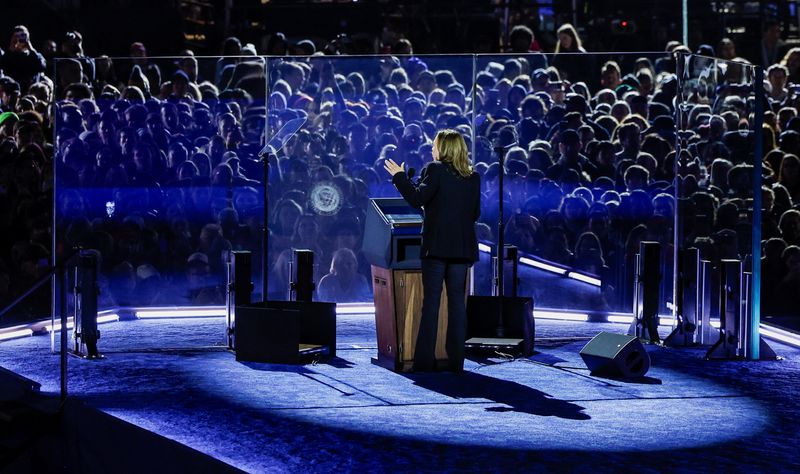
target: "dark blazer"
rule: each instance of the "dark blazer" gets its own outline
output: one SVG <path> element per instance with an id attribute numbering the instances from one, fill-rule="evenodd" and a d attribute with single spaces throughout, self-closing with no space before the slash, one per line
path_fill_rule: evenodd
<path id="1" fill-rule="evenodd" d="M 474 262 L 478 260 L 478 247 L 475 229 L 475 223 L 480 215 L 480 177 L 475 171 L 467 178 L 461 177 L 450 164 L 432 160 L 421 172 L 419 181 L 416 185 L 408 178 L 405 172 L 396 173 L 391 181 L 410 205 L 424 210 L 422 249 L 422 257 L 431 257 L 453 259 Z"/>

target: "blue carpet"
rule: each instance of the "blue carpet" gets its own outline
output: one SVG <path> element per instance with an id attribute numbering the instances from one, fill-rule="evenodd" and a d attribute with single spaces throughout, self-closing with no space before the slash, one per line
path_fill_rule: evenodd
<path id="1" fill-rule="evenodd" d="M 800 350 L 774 345 L 784 360 L 767 362 L 709 362 L 701 360 L 703 350 L 648 347 L 653 366 L 646 378 L 635 383 L 590 376 L 577 353 L 589 338 L 602 330 L 624 332 L 625 325 L 537 320 L 537 354 L 528 359 L 495 358 L 466 361 L 464 374 L 397 374 L 369 363 L 375 352 L 374 318 L 365 315 L 338 317 L 338 357 L 328 363 L 293 366 L 236 362 L 233 355 L 223 350 L 224 319 L 218 318 L 125 321 L 102 325 L 100 347 L 108 359 L 96 362 L 70 359 L 69 392 L 94 407 L 251 472 L 440 471 L 473 471 L 546 470 L 607 472 L 632 469 L 642 472 L 692 471 L 787 472 L 800 470 L 796 448 L 800 393 Z M 49 337 L 39 336 L 0 343 L 0 365 L 42 383 L 44 391 L 58 390 L 58 357 L 49 353 Z"/>

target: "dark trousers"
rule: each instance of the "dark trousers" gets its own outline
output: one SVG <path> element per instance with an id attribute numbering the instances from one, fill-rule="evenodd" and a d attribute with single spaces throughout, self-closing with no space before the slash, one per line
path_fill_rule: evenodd
<path id="1" fill-rule="evenodd" d="M 447 291 L 448 307 L 448 326 L 446 338 L 446 349 L 450 365 L 450 369 L 460 371 L 463 366 L 465 336 L 466 332 L 466 276 L 470 264 L 432 258 L 422 258 L 422 267 L 423 297 L 422 313 L 414 356 L 414 369 L 423 371 L 435 369 L 435 351 L 437 336 L 438 317 L 443 283 Z"/>

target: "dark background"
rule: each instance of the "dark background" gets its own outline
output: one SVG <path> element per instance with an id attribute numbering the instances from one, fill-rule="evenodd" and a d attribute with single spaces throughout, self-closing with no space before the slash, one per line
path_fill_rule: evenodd
<path id="1" fill-rule="evenodd" d="M 76 29 L 83 32 L 86 55 L 125 56 L 132 41 L 144 41 L 150 55 L 173 55 L 188 47 L 198 54 L 219 55 L 221 40 L 228 36 L 236 36 L 255 45 L 259 54 L 264 51 L 269 37 L 276 32 L 283 32 L 289 40 L 312 39 L 320 50 L 329 39 L 341 33 L 348 34 L 352 40 L 350 52 L 372 54 L 389 49 L 395 38 L 406 37 L 413 43 L 415 53 L 501 52 L 506 29 L 523 23 L 532 28 L 544 51 L 553 51 L 556 27 L 566 22 L 575 23 L 588 51 L 662 51 L 668 40 L 681 39 L 681 0 L 552 0 L 548 1 L 494 0 L 407 0 L 403 1 L 371 0 L 322 2 L 302 0 L 3 0 L 0 32 L 8 32 L 16 24 L 27 24 L 32 34 L 35 47 L 47 39 L 59 40 L 65 31 Z M 752 59 L 762 24 L 769 19 L 783 23 L 784 39 L 791 44 L 798 42 L 798 1 L 788 0 L 766 2 L 689 0 L 689 47 L 694 51 L 702 43 L 716 45 L 723 36 L 731 37 L 737 43 L 739 55 Z"/>

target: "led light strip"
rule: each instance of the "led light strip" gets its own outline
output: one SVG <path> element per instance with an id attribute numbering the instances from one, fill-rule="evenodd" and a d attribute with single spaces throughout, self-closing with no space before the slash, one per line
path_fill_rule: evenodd
<path id="1" fill-rule="evenodd" d="M 580 281 L 599 287 L 601 286 L 601 280 L 575 271 L 570 271 L 567 275 L 569 278 Z"/>
<path id="2" fill-rule="evenodd" d="M 34 332 L 30 329 L 21 329 L 0 333 L 0 341 L 2 341 L 32 336 Z"/>
<path id="3" fill-rule="evenodd" d="M 633 318 L 632 316 L 610 315 L 609 314 L 606 318 L 608 322 L 615 323 L 620 323 L 629 324 L 632 322 Z"/>
<path id="4" fill-rule="evenodd" d="M 557 320 L 580 321 L 588 321 L 588 314 L 554 311 L 534 310 L 534 317 L 540 319 Z"/>
<path id="5" fill-rule="evenodd" d="M 375 310 L 374 305 L 370 304 L 362 304 L 345 303 L 341 304 L 337 304 L 336 309 L 336 315 L 345 315 L 368 314 L 374 314 Z"/>
<path id="6" fill-rule="evenodd" d="M 60 323 L 54 326 L 50 325 L 45 326 L 45 329 L 49 332 L 56 332 L 61 331 L 62 327 Z M 68 330 L 74 328 L 74 324 L 70 318 L 67 323 L 67 328 Z"/>
<path id="7" fill-rule="evenodd" d="M 765 337 L 779 341 L 795 347 L 800 347 L 800 335 L 771 326 L 760 324 L 760 333 Z"/>
<path id="8" fill-rule="evenodd" d="M 535 260 L 525 257 L 520 257 L 520 263 L 533 267 L 541 269 L 546 271 L 560 275 L 564 275 L 569 271 L 559 267 Z"/>
<path id="9" fill-rule="evenodd" d="M 207 307 L 209 308 L 181 309 L 158 309 L 136 310 L 135 313 L 136 318 L 141 319 L 181 318 L 220 317 L 226 316 L 228 311 L 223 307 Z"/>
<path id="10" fill-rule="evenodd" d="M 97 323 L 99 324 L 119 321 L 120 317 L 115 313 L 111 313 L 97 317 Z M 57 332 L 61 330 L 61 324 L 57 322 L 57 326 L 53 326 L 49 324 L 43 327 L 47 332 Z M 73 317 L 69 317 L 67 321 L 67 330 L 74 328 L 74 321 Z"/>
<path id="11" fill-rule="evenodd" d="M 526 257 L 520 257 L 519 261 L 521 264 L 536 268 L 552 273 L 563 276 L 565 275 L 569 278 L 595 286 L 600 287 L 602 283 L 600 279 L 575 271 L 571 271 L 567 269 Z M 479 243 L 478 246 L 480 251 L 487 253 L 491 253 L 491 247 L 485 244 Z"/>

